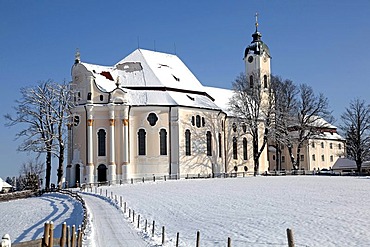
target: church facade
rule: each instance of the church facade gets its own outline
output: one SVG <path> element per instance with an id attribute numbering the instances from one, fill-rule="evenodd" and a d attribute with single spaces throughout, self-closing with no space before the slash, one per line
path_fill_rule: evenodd
<path id="1" fill-rule="evenodd" d="M 176 55 L 141 49 L 137 49 L 113 66 L 104 66 L 82 62 L 78 53 L 72 69 L 72 79 L 71 86 L 75 93 L 75 105 L 72 110 L 72 116 L 68 131 L 68 162 L 66 170 L 66 178 L 68 186 L 110 181 L 112 183 L 127 179 L 153 176 L 169 176 L 173 178 L 234 172 L 253 172 L 253 156 L 251 136 L 247 133 L 246 129 L 228 109 L 228 103 L 233 94 L 233 90 L 203 86 L 184 63 Z M 244 54 L 245 72 L 250 83 L 261 83 L 261 87 L 267 90 L 270 85 L 271 72 L 270 67 L 271 56 L 268 46 L 262 42 L 256 20 L 256 28 L 251 44 L 247 46 Z M 260 158 L 259 172 L 261 173 L 274 169 L 270 164 L 273 155 L 266 146 Z M 263 122 L 261 122 L 260 135 L 262 144 L 263 132 Z"/>
<path id="2" fill-rule="evenodd" d="M 251 138 L 228 110 L 228 103 L 233 94 L 232 90 L 203 86 L 181 60 L 175 55 L 141 49 L 137 49 L 113 66 L 103 66 L 81 62 L 78 53 L 72 69 L 72 87 L 75 92 L 75 106 L 72 110 L 72 123 L 69 128 L 68 163 L 66 171 L 66 179 L 69 186 L 74 186 L 78 183 L 92 183 L 108 181 L 115 182 L 122 179 L 167 175 L 178 178 L 198 174 L 204 175 L 231 172 L 240 172 L 253 171 L 253 164 Z M 264 65 L 265 77 L 269 78 L 269 55 L 256 53 L 252 62 L 245 57 L 246 73 L 261 71 L 259 66 Z M 267 171 L 269 167 L 267 150 L 261 155 L 260 172 Z"/>

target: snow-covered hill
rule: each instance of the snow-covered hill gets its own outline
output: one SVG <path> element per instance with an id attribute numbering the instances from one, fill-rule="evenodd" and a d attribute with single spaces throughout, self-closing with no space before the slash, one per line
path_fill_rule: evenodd
<path id="1" fill-rule="evenodd" d="M 144 231 L 144 219 L 149 222 L 156 221 L 157 228 L 156 237 L 152 240 L 150 234 L 141 234 L 153 243 L 160 243 L 160 228 L 165 225 L 166 233 L 166 246 L 174 246 L 177 231 L 180 233 L 180 246 L 195 246 L 196 233 L 199 229 L 201 246 L 226 246 L 228 236 L 232 239 L 232 246 L 287 246 L 286 229 L 293 228 L 296 246 L 364 246 L 370 242 L 370 215 L 369 178 L 343 177 L 291 176 L 289 177 L 256 177 L 198 180 L 186 180 L 122 185 L 98 188 L 98 194 L 102 190 L 104 197 L 106 189 L 108 195 L 121 196 L 128 206 L 141 216 L 141 231 Z"/>

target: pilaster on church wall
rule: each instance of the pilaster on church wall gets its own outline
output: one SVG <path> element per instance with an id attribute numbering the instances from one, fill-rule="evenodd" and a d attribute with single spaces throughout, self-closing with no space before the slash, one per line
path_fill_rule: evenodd
<path id="1" fill-rule="evenodd" d="M 85 108 L 82 106 L 78 106 L 73 109 L 73 114 L 79 117 L 79 123 L 76 127 L 74 124 L 72 127 L 73 136 L 72 137 L 71 163 L 72 162 L 74 166 L 77 161 L 75 156 L 74 158 L 75 150 L 78 150 L 79 156 L 79 161 L 85 166 L 87 162 L 86 157 L 87 153 L 86 140 L 86 127 L 87 125 Z"/>

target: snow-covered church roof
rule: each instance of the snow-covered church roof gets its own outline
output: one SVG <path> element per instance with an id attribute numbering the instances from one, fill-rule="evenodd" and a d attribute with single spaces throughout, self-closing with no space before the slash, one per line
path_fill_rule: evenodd
<path id="1" fill-rule="evenodd" d="M 113 92 L 118 86 L 128 93 L 128 103 L 131 105 L 176 105 L 205 108 L 210 109 L 220 109 L 213 97 L 186 66 L 176 55 L 140 49 L 137 49 L 119 62 L 112 66 L 103 66 L 85 63 L 79 63 L 92 73 L 95 78 L 95 85 L 103 92 Z"/>

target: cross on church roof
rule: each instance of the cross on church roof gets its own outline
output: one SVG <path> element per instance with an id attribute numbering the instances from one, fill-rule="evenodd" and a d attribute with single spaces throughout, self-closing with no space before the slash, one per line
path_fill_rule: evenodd
<path id="1" fill-rule="evenodd" d="M 256 32 L 258 31 L 258 13 L 256 12 L 255 16 L 255 20 Z"/>

